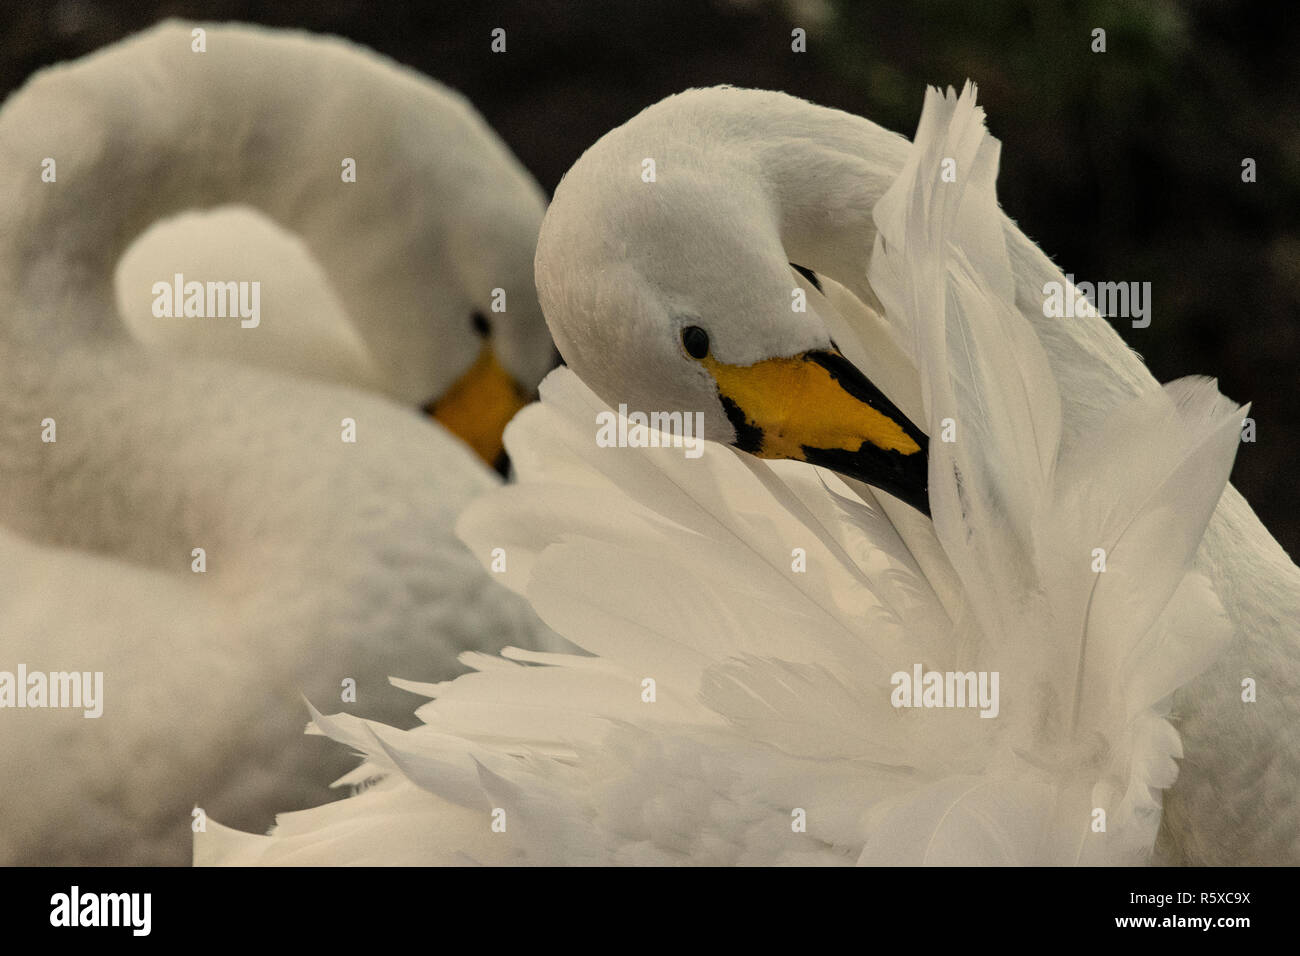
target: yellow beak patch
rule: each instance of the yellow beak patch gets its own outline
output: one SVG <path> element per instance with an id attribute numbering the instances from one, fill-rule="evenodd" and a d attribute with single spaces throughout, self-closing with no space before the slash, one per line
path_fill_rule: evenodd
<path id="1" fill-rule="evenodd" d="M 512 377 L 498 362 L 489 342 L 484 342 L 477 359 L 450 387 L 442 396 L 426 407 L 426 411 L 436 420 L 463 440 L 490 466 L 495 467 L 504 452 L 502 433 L 511 418 L 529 401 Z"/>
<path id="2" fill-rule="evenodd" d="M 744 448 L 759 457 L 807 460 L 805 448 L 857 452 L 865 441 L 885 451 L 895 451 L 909 457 L 923 449 L 898 420 L 866 403 L 846 389 L 844 382 L 813 356 L 833 353 L 804 353 L 793 357 L 768 359 L 743 367 L 718 362 L 710 355 L 700 361 L 716 379 L 720 396 L 742 412 L 748 424 L 762 432 L 755 436 L 757 448 Z"/>

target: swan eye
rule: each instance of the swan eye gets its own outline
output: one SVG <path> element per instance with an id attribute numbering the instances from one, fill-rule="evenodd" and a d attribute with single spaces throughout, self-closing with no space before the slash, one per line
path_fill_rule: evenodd
<path id="1" fill-rule="evenodd" d="M 479 312 L 475 312 L 472 316 L 471 323 L 475 334 L 481 338 L 486 338 L 490 335 L 491 331 L 490 325 L 487 319 Z"/>
<path id="2" fill-rule="evenodd" d="M 708 333 L 702 327 L 691 325 L 683 328 L 681 335 L 683 345 L 689 355 L 696 359 L 702 359 L 708 354 L 710 342 Z"/>

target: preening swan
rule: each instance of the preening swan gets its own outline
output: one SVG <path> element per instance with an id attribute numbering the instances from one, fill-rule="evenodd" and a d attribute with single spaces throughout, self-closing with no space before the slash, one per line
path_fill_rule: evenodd
<path id="1" fill-rule="evenodd" d="M 520 600 L 492 582 L 451 532 L 460 509 L 499 481 L 469 448 L 415 408 L 453 393 L 465 422 L 478 377 L 535 389 L 553 353 L 532 287 L 531 262 L 544 202 L 536 184 L 460 96 L 345 41 L 241 26 L 207 26 L 201 53 L 188 24 L 168 23 L 84 59 L 39 73 L 0 110 L 0 363 L 6 381 L 0 399 L 0 564 L 9 583 L 0 599 L 0 670 L 11 677 L 1 718 L 0 859 L 6 862 L 185 862 L 194 808 L 263 829 L 276 809 L 319 802 L 350 760 L 303 736 L 304 700 L 339 702 L 373 717 L 402 722 L 413 698 L 389 685 L 388 674 L 448 677 L 461 650 L 537 643 L 544 629 Z M 218 213 L 203 259 L 157 256 L 130 275 L 169 287 L 176 271 L 197 282 L 259 283 L 265 294 L 256 328 L 230 315 L 175 313 L 164 348 L 144 348 L 119 319 L 113 284 L 118 259 L 144 228 L 168 215 L 234 203 L 258 210 L 264 232 L 231 233 L 250 213 Z M 11 679 L 20 672 L 102 672 L 102 715 L 47 708 Z M 314 260 L 330 283 L 304 298 Z M 246 248 L 213 250 L 230 237 Z M 268 239 L 267 219 L 286 231 Z"/>
<path id="2" fill-rule="evenodd" d="M 901 303 L 881 321 L 874 279 L 862 254 L 877 240 L 878 201 L 911 154 L 905 141 L 867 121 L 774 93 L 720 89 L 695 91 L 664 101 L 602 139 L 579 160 L 557 191 L 539 240 L 537 275 L 540 297 L 557 344 L 574 370 L 604 399 L 637 408 L 704 407 L 712 434 L 744 446 L 743 433 L 718 411 L 730 384 L 693 362 L 678 340 L 679 316 L 694 314 L 715 341 L 717 362 L 750 367 L 744 385 L 757 384 L 770 361 L 839 343 L 852 364 L 915 421 L 922 408 L 914 368 L 942 352 L 943 339 L 928 342 L 907 325 Z M 1300 644 L 1290 623 L 1300 614 L 1300 573 L 1234 490 L 1228 487 L 1211 520 L 1195 566 L 1212 581 L 1233 626 L 1232 645 L 1217 665 L 1175 697 L 1175 711 L 1188 753 L 1166 810 L 1167 835 L 1181 834 L 1183 842 L 1162 847 L 1168 858 L 1182 863 L 1293 859 L 1300 855 L 1300 817 L 1292 783 L 1300 777 L 1300 737 L 1291 730 L 1300 682 Z M 1105 321 L 1093 315 L 1065 321 L 1043 315 L 1044 286 L 1065 281 L 1059 270 L 1003 215 L 990 212 L 982 235 L 964 245 L 970 258 L 1001 247 L 995 232 L 1003 231 L 1014 303 L 1042 346 L 1060 390 L 1062 439 L 1067 448 L 1156 383 Z M 807 317 L 791 313 L 787 279 L 790 261 L 832 280 L 826 309 L 813 295 Z M 657 156 L 658 182 L 644 190 L 626 188 L 625 164 L 639 162 Z M 1242 703 L 1242 680 L 1249 677 L 1274 689 L 1267 700 Z M 916 519 L 885 498 L 880 504 L 901 528 L 916 528 Z M 630 230 L 643 237 L 672 236 L 672 241 L 633 241 L 624 255 L 617 244 Z M 788 413 L 798 421 L 821 413 L 810 403 Z M 937 561 L 926 569 L 934 583 L 948 577 Z M 1001 469 L 1018 467 L 1019 457 L 998 464 Z"/>
<path id="3" fill-rule="evenodd" d="M 1101 318 L 1045 319 L 1042 287 L 1062 275 L 996 208 L 997 151 L 973 95 L 929 93 L 914 145 L 863 120 L 774 93 L 716 88 L 671 97 L 601 139 L 565 177 L 546 216 L 537 254 L 538 292 L 566 362 L 506 433 L 521 482 L 473 503 L 457 527 L 482 560 L 496 546 L 511 555 L 507 583 L 589 657 L 509 651 L 465 658 L 479 673 L 424 687 L 423 726 L 406 732 L 345 715 L 316 717 L 315 727 L 368 757 L 349 779 L 384 778 L 352 799 L 282 817 L 267 838 L 213 828 L 196 838 L 197 862 L 961 863 L 1248 862 L 1297 860 L 1296 642 L 1289 625 L 1300 609 L 1300 575 L 1227 483 L 1244 411 L 1202 379 L 1157 386 Z M 768 457 L 820 460 L 842 474 L 711 445 L 698 461 L 671 447 L 597 448 L 592 416 L 617 406 L 704 413 L 707 435 Z M 934 515 L 898 501 L 867 443 L 882 447 L 883 418 L 929 434 L 926 499 L 910 481 L 898 488 Z M 844 405 L 835 387 L 868 408 L 854 430 L 825 416 Z M 828 376 L 826 357 L 839 355 L 855 370 Z M 1272 690 L 1246 703 L 1242 677 Z M 655 182 L 639 179 L 644 158 L 656 159 Z M 796 287 L 811 303 L 806 314 L 790 308 Z M 938 173 L 949 158 L 959 173 L 948 183 Z"/>

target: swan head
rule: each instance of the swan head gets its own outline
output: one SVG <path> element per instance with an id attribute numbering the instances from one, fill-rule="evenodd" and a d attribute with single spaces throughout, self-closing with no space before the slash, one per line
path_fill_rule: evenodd
<path id="1" fill-rule="evenodd" d="M 451 297 L 467 306 L 452 321 L 451 337 L 458 340 L 459 349 L 441 349 L 445 361 L 452 359 L 453 350 L 462 356 L 459 375 L 426 402 L 425 411 L 469 445 L 484 461 L 504 471 L 503 431 L 509 420 L 534 397 L 541 379 L 556 364 L 555 351 L 533 284 L 532 268 L 536 239 L 545 205 L 545 197 L 521 168 L 517 180 L 466 190 L 457 207 L 444 210 L 452 276 L 458 295 Z"/>
<path id="2" fill-rule="evenodd" d="M 704 436 L 760 457 L 803 460 L 872 484 L 927 514 L 927 437 L 837 349 L 821 311 L 831 308 L 815 287 L 815 273 L 791 263 L 776 227 L 779 215 L 758 176 L 726 175 L 715 158 L 686 147 L 665 155 L 665 138 L 629 143 L 623 126 L 590 148 L 560 183 L 543 223 L 534 264 L 538 293 L 553 338 L 566 363 L 608 404 L 644 412 L 703 413 Z M 660 156 L 653 183 L 640 177 L 641 157 Z"/>

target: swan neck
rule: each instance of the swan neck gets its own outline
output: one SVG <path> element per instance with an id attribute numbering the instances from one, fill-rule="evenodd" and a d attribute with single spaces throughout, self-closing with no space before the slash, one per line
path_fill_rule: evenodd
<path id="1" fill-rule="evenodd" d="M 503 144 L 459 95 L 345 41 L 244 26 L 202 25 L 170 21 L 91 56 L 39 72 L 0 109 L 0 230 L 6 252 L 0 259 L 0 336 L 44 343 L 129 334 L 116 313 L 113 273 L 130 244 L 153 222 L 189 210 L 237 203 L 251 207 L 302 239 L 334 286 L 350 319 L 376 327 L 362 337 L 397 368 L 425 360 L 439 345 L 429 333 L 430 315 L 440 302 L 459 304 L 469 294 L 441 263 L 474 232 L 479 201 L 490 189 L 505 209 L 524 208 L 541 223 L 541 193 Z M 189 276 L 199 282 L 251 282 L 260 276 Z M 205 30 L 205 50 L 195 50 L 194 30 Z M 171 270 L 150 282 L 172 282 Z"/>

